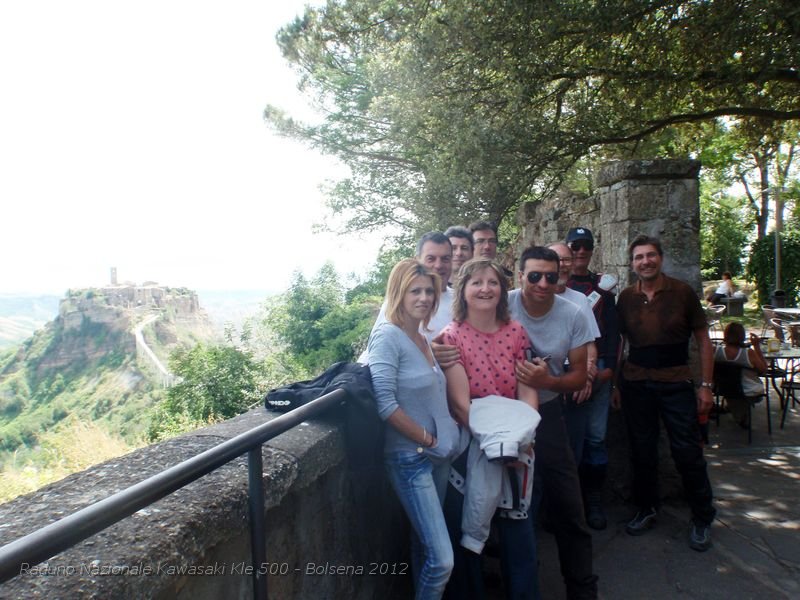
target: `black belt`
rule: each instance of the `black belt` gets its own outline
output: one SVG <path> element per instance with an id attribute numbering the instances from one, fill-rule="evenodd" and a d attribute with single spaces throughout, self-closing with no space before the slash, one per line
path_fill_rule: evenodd
<path id="1" fill-rule="evenodd" d="M 655 345 L 636 347 L 630 347 L 628 356 L 628 360 L 633 364 L 645 368 L 661 368 L 668 367 L 683 366 L 688 363 L 688 342 L 682 342 L 684 343 Z"/>

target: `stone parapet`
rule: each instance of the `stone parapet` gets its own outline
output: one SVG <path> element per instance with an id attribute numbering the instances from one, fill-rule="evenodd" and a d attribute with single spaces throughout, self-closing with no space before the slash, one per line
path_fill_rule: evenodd
<path id="1" fill-rule="evenodd" d="M 271 598 L 393 598 L 409 596 L 410 572 L 405 551 L 408 539 L 401 510 L 380 469 L 354 470 L 348 466 L 342 433 L 333 420 L 304 422 L 263 446 L 267 549 L 267 579 Z M 0 598 L 252 598 L 247 499 L 247 458 L 240 458 L 39 565 L 0 586 Z M 256 409 L 234 419 L 140 450 L 94 467 L 0 506 L 0 544 L 5 544 L 270 420 L 276 414 Z"/>

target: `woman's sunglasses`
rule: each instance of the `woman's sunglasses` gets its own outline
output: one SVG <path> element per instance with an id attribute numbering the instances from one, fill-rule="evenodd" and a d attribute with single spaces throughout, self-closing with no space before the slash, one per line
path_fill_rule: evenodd
<path id="1" fill-rule="evenodd" d="M 527 274 L 527 280 L 532 284 L 537 284 L 541 280 L 543 276 L 548 284 L 557 284 L 559 279 L 559 272 L 546 272 L 532 271 Z"/>

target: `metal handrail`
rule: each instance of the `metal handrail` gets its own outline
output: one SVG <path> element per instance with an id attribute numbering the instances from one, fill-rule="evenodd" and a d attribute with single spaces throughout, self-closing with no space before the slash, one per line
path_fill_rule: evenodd
<path id="1" fill-rule="evenodd" d="M 264 520 L 264 495 L 261 450 L 262 444 L 308 419 L 318 415 L 327 408 L 344 400 L 345 391 L 338 389 L 233 438 L 57 521 L 35 531 L 0 548 L 0 583 L 6 582 L 19 574 L 23 564 L 36 565 L 67 549 L 239 457 L 248 452 L 251 553 L 253 568 L 254 599 L 267 599 L 266 576 L 257 566 L 266 563 Z"/>

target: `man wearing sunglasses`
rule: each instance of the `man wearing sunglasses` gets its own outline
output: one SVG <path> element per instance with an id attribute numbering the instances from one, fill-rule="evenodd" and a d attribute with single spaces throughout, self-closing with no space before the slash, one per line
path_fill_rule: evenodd
<path id="1" fill-rule="evenodd" d="M 587 345 L 595 340 L 588 322 L 578 306 L 557 295 L 559 280 L 559 256 L 551 249 L 533 246 L 523 251 L 519 264 L 519 288 L 509 292 L 509 307 L 512 318 L 522 323 L 530 339 L 534 355 L 533 359 L 518 364 L 516 370 L 517 379 L 537 389 L 539 396 L 541 421 L 537 430 L 534 471 L 534 504 L 531 508 L 534 519 L 538 510 L 537 498 L 545 497 L 558 544 L 561 569 L 566 585 L 566 597 L 571 599 L 597 598 L 597 579 L 592 566 L 592 537 L 585 520 L 577 469 L 562 416 L 562 404 L 564 397 L 582 389 L 587 379 Z M 564 369 L 567 359 L 571 368 Z"/>
<path id="2" fill-rule="evenodd" d="M 565 416 L 574 447 L 581 447 L 576 454 L 587 511 L 587 523 L 594 529 L 601 530 L 606 528 L 607 521 L 603 508 L 603 490 L 608 464 L 608 455 L 606 447 L 606 434 L 611 391 L 611 382 L 616 364 L 620 336 L 614 294 L 601 287 L 601 275 L 589 270 L 594 248 L 594 236 L 587 227 L 575 227 L 568 231 L 566 241 L 573 253 L 572 273 L 567 282 L 568 287 L 587 296 L 601 334 L 596 341 L 597 355 L 596 365 L 590 365 L 589 374 L 592 381 L 592 391 L 587 401 L 568 405 Z"/>

